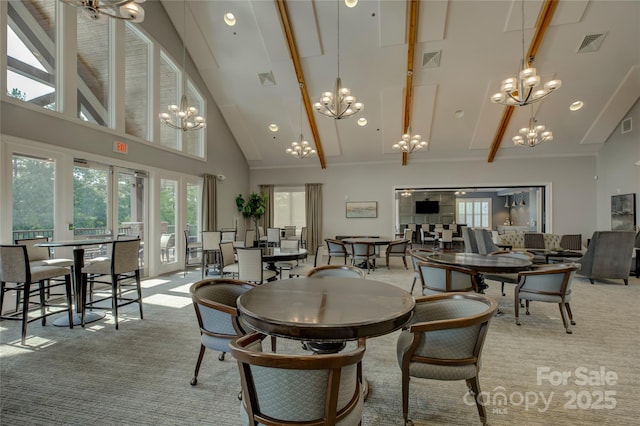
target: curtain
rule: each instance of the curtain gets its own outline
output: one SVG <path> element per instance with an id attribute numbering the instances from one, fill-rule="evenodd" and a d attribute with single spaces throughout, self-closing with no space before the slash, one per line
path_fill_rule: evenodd
<path id="1" fill-rule="evenodd" d="M 217 213 L 216 215 L 217 207 L 216 197 L 217 189 L 217 180 L 216 175 L 204 174 L 203 179 L 202 208 L 202 231 L 213 231 L 217 230 Z"/>
<path id="2" fill-rule="evenodd" d="M 317 247 L 323 243 L 322 236 L 322 184 L 305 184 L 305 202 L 307 234 L 307 248 L 311 254 L 315 254 Z"/>
<path id="3" fill-rule="evenodd" d="M 267 195 L 268 198 L 265 210 L 265 213 L 259 222 L 263 227 L 265 234 L 268 227 L 273 227 L 274 215 L 274 185 L 259 185 L 259 190 L 262 195 Z"/>

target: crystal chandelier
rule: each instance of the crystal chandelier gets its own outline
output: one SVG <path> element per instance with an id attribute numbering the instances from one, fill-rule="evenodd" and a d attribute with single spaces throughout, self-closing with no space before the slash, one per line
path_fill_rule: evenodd
<path id="1" fill-rule="evenodd" d="M 146 0 L 121 0 L 115 1 L 101 0 L 61 0 L 62 2 L 81 9 L 93 20 L 98 20 L 105 16 L 118 19 L 127 20 L 137 23 L 143 22 L 145 15 L 144 10 L 139 4 Z"/>
<path id="2" fill-rule="evenodd" d="M 356 102 L 356 97 L 352 95 L 350 89 L 342 86 L 340 75 L 340 39 L 339 14 L 340 6 L 338 1 L 337 21 L 337 64 L 338 74 L 333 92 L 323 92 L 319 102 L 314 103 L 314 109 L 325 116 L 336 119 L 348 118 L 363 110 L 364 106 L 362 102 Z"/>
<path id="3" fill-rule="evenodd" d="M 555 90 L 561 87 L 561 80 L 551 80 L 545 83 L 542 88 L 536 89 L 540 84 L 540 76 L 536 74 L 536 69 L 530 66 L 530 61 L 534 60 L 531 57 L 529 61 L 525 60 L 524 38 L 524 0 L 523 0 L 521 6 L 522 34 L 522 57 L 520 65 L 521 69 L 517 78 L 513 76 L 502 81 L 500 91 L 491 96 L 491 101 L 495 103 L 499 103 L 512 106 L 525 106 L 542 100 Z"/>
<path id="4" fill-rule="evenodd" d="M 187 90 L 186 67 L 186 45 L 185 41 L 186 35 L 186 0 L 183 3 L 183 59 L 183 77 L 182 79 L 183 83 L 182 96 L 179 105 L 172 104 L 168 106 L 169 113 L 160 113 L 159 118 L 162 123 L 172 128 L 180 130 L 184 132 L 194 130 L 202 129 L 206 127 L 205 118 L 199 115 L 197 107 L 189 106 L 186 94 Z"/>
<path id="5" fill-rule="evenodd" d="M 419 150 L 427 147 L 429 142 L 421 140 L 421 135 L 417 134 L 411 136 L 411 129 L 409 129 L 408 133 L 402 135 L 402 139 L 398 142 L 393 145 L 393 149 L 398 149 L 409 154 L 415 150 Z"/>
<path id="6" fill-rule="evenodd" d="M 545 126 L 540 124 L 536 126 L 536 121 L 532 111 L 528 127 L 521 128 L 519 131 L 520 134 L 512 138 L 515 145 L 521 146 L 534 147 L 539 144 L 553 139 L 553 135 L 551 131 L 545 131 Z"/>

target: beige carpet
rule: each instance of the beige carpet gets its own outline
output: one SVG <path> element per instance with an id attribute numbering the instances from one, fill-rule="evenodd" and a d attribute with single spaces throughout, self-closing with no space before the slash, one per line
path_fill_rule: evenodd
<path id="1" fill-rule="evenodd" d="M 192 271 L 183 279 L 181 273 L 144 280 L 145 320 L 139 320 L 136 306 L 127 307 L 121 316 L 120 330 L 116 332 L 110 315 L 86 327 L 71 330 L 50 325 L 43 327 L 38 322 L 30 324 L 26 346 L 20 346 L 19 323 L 0 322 L 1 425 L 43 425 L 58 424 L 81 425 L 239 425 L 239 406 L 236 396 L 240 388 L 236 365 L 232 357 L 220 363 L 215 353 L 207 352 L 196 387 L 189 386 L 199 347 L 199 335 L 188 291 L 189 284 L 200 278 L 200 271 Z M 492 283 L 486 294 L 497 299 L 504 313 L 492 321 L 484 351 L 480 385 L 488 397 L 489 422 L 494 425 L 636 425 L 640 416 L 637 399 L 640 388 L 640 370 L 637 365 L 640 349 L 640 325 L 637 312 L 640 299 L 640 280 L 632 278 L 628 287 L 620 281 L 592 284 L 579 277 L 574 281 L 573 310 L 576 323 L 573 336 L 565 334 L 556 304 L 532 303 L 530 316 L 522 316 L 522 326 L 516 326 L 513 317 L 513 288 L 508 286 L 505 298 L 499 294 L 499 283 Z M 363 370 L 371 385 L 371 394 L 365 405 L 363 425 L 402 425 L 400 375 L 395 356 L 396 333 L 369 340 Z M 411 381 L 410 414 L 416 425 L 463 425 L 480 424 L 475 407 L 466 403 L 464 382 L 440 382 L 415 379 Z M 393 259 L 390 272 L 382 266 L 367 277 L 410 289 L 413 274 L 402 267 L 399 259 Z M 566 371 L 570 374 L 565 383 L 551 384 L 545 378 L 538 384 L 538 371 L 547 373 L 553 380 Z M 609 381 L 603 384 L 598 378 L 602 368 Z M 506 395 L 507 403 L 498 405 L 500 395 Z M 592 381 L 583 384 L 583 375 L 588 375 Z M 298 346 L 282 341 L 282 347 Z"/>

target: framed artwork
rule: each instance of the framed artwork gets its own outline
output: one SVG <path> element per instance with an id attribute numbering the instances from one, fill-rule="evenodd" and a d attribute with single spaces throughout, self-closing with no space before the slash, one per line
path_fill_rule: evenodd
<path id="1" fill-rule="evenodd" d="M 611 230 L 616 231 L 634 231 L 636 223 L 636 193 L 631 194 L 615 195 L 611 196 Z"/>
<path id="2" fill-rule="evenodd" d="M 377 218 L 377 201 L 372 202 L 346 202 L 346 218 Z"/>

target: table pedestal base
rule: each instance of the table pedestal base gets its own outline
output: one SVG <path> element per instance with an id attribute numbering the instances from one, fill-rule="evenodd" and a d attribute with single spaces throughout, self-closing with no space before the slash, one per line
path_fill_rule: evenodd
<path id="1" fill-rule="evenodd" d="M 85 312 L 85 323 L 95 322 L 105 317 L 105 313 L 99 312 Z M 68 315 L 64 315 L 53 322 L 54 325 L 60 327 L 69 327 L 69 322 Z M 73 315 L 73 325 L 76 326 L 82 324 L 81 316 L 75 312 Z"/>

